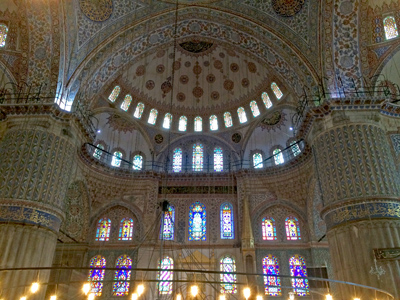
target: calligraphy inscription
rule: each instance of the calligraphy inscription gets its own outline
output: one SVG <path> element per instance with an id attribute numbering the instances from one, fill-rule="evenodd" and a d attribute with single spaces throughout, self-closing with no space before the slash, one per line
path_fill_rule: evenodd
<path id="1" fill-rule="evenodd" d="M 400 259 L 400 248 L 389 248 L 385 249 L 374 249 L 374 252 L 376 259 L 380 260 L 384 259 L 388 260 L 392 259 Z"/>

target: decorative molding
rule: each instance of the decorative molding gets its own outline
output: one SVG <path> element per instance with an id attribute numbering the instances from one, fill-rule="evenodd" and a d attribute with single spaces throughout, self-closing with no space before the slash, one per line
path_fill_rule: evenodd
<path id="1" fill-rule="evenodd" d="M 372 250 L 374 251 L 375 258 L 379 260 L 400 260 L 400 248 L 387 248 L 383 249 L 376 249 Z"/>

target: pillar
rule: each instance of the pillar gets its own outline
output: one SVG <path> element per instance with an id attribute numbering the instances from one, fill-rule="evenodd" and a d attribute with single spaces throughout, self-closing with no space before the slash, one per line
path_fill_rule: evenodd
<path id="1" fill-rule="evenodd" d="M 252 228 L 250 212 L 249 205 L 249 200 L 247 195 L 245 195 L 243 201 L 243 212 L 242 235 L 241 240 L 243 259 L 244 264 L 246 273 L 256 273 L 255 264 L 255 255 L 254 238 Z M 247 275 L 247 282 L 252 288 L 254 292 L 256 285 L 256 281 L 255 276 L 251 276 Z"/>

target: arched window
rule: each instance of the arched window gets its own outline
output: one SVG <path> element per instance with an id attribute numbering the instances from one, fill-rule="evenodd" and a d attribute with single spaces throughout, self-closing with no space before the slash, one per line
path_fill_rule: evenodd
<path id="1" fill-rule="evenodd" d="M 172 115 L 170 113 L 166 113 L 164 119 L 163 124 L 163 128 L 167 129 L 171 129 L 170 128 L 172 121 Z"/>
<path id="2" fill-rule="evenodd" d="M 125 97 L 123 102 L 122 103 L 120 107 L 122 110 L 126 111 L 128 110 L 130 105 L 132 101 L 132 96 L 128 94 Z"/>
<path id="3" fill-rule="evenodd" d="M 180 148 L 175 148 L 173 152 L 173 172 L 181 172 L 182 170 L 182 157 L 183 157 L 182 153 L 182 149 Z"/>
<path id="4" fill-rule="evenodd" d="M 290 144 L 293 155 L 296 156 L 300 154 L 301 152 L 298 142 L 294 141 L 293 140 Z"/>
<path id="5" fill-rule="evenodd" d="M 195 202 L 190 206 L 189 211 L 189 241 L 205 241 L 206 239 L 206 208 L 203 204 L 199 202 Z"/>
<path id="6" fill-rule="evenodd" d="M 203 145 L 201 144 L 194 144 L 193 146 L 193 150 L 192 165 L 193 171 L 203 171 Z"/>
<path id="7" fill-rule="evenodd" d="M 243 107 L 239 107 L 237 111 L 240 123 L 244 123 L 247 122 L 247 118 L 246 113 Z"/>
<path id="8" fill-rule="evenodd" d="M 296 295 L 301 296 L 305 296 L 309 294 L 308 288 L 309 288 L 307 276 L 307 273 L 306 264 L 303 257 L 299 256 L 300 255 L 295 255 L 289 259 L 290 272 L 290 276 L 297 277 L 303 277 L 301 278 L 293 278 L 291 279 L 292 283 L 293 291 Z"/>
<path id="9" fill-rule="evenodd" d="M 260 115 L 260 113 L 256 100 L 255 102 L 254 100 L 250 102 L 250 106 L 253 116 L 256 117 Z"/>
<path id="10" fill-rule="evenodd" d="M 179 131 L 186 131 L 187 127 L 187 118 L 185 116 L 181 116 L 179 120 Z"/>
<path id="11" fill-rule="evenodd" d="M 263 158 L 261 153 L 254 153 L 253 156 L 253 164 L 254 168 L 263 168 Z"/>
<path id="12" fill-rule="evenodd" d="M 220 147 L 216 147 L 214 150 L 214 171 L 217 172 L 222 172 L 223 170 L 223 152 L 221 148 Z"/>
<path id="13" fill-rule="evenodd" d="M 116 265 L 116 269 L 114 279 L 115 282 L 113 286 L 113 295 L 116 296 L 127 296 L 129 293 L 131 275 L 132 261 L 130 257 L 126 255 L 121 255 L 117 260 Z"/>
<path id="14" fill-rule="evenodd" d="M 163 220 L 162 233 L 162 239 L 167 240 L 173 240 L 174 238 L 174 232 L 175 214 L 175 210 L 173 206 L 169 204 L 168 211 L 164 212 Z"/>
<path id="15" fill-rule="evenodd" d="M 280 89 L 278 85 L 274 82 L 271 83 L 271 88 L 275 95 L 278 100 L 280 100 L 283 96 L 283 94 Z"/>
<path id="16" fill-rule="evenodd" d="M 6 40 L 8 31 L 8 27 L 4 24 L 0 24 L 0 47 L 4 47 L 6 43 Z"/>
<path id="17" fill-rule="evenodd" d="M 196 116 L 198 117 L 195 117 L 194 122 L 194 130 L 197 132 L 201 132 L 202 130 L 202 118 L 200 116 Z"/>
<path id="18" fill-rule="evenodd" d="M 220 209 L 221 239 L 233 239 L 234 237 L 234 224 L 233 209 L 231 204 L 229 203 L 225 203 L 221 205 Z"/>
<path id="19" fill-rule="evenodd" d="M 93 157 L 97 158 L 95 159 L 100 159 L 102 155 L 103 151 L 101 150 L 104 150 L 104 146 L 101 144 L 99 144 L 95 147 L 97 147 L 94 152 L 93 155 Z"/>
<path id="20" fill-rule="evenodd" d="M 106 261 L 105 257 L 100 256 L 102 255 L 98 255 L 94 257 L 93 257 L 90 262 L 90 268 L 92 268 L 89 272 L 89 279 L 91 287 L 91 289 L 90 293 L 92 293 L 96 296 L 101 296 L 102 294 L 103 282 L 105 273 Z"/>
<path id="21" fill-rule="evenodd" d="M 397 37 L 398 35 L 398 31 L 395 19 L 393 16 L 387 16 L 383 21 L 385 34 L 386 40 L 389 40 Z"/>
<path id="22" fill-rule="evenodd" d="M 278 259 L 271 255 L 269 255 L 263 258 L 263 274 L 266 275 L 270 275 L 268 276 L 264 276 L 265 294 L 271 296 L 281 296 L 281 287 L 280 278 L 276 275 L 280 275 Z"/>
<path id="23" fill-rule="evenodd" d="M 94 240 L 99 241 L 109 241 L 111 225 L 111 220 L 109 219 L 100 219 L 97 226 L 96 239 Z"/>
<path id="24" fill-rule="evenodd" d="M 117 98 L 121 90 L 122 89 L 118 86 L 115 86 L 113 90 L 109 96 L 109 98 L 108 96 L 109 101 L 114 102 L 115 102 L 115 101 Z"/>
<path id="25" fill-rule="evenodd" d="M 229 112 L 225 112 L 224 115 L 224 119 L 225 127 L 228 128 L 233 126 L 232 117 L 230 113 Z"/>
<path id="26" fill-rule="evenodd" d="M 285 223 L 286 232 L 287 240 L 299 240 L 301 239 L 299 223 L 297 219 L 293 216 L 290 216 L 286 218 Z"/>
<path id="27" fill-rule="evenodd" d="M 265 92 L 263 92 L 261 96 L 266 108 L 268 109 L 272 107 L 273 106 L 272 102 L 269 97 L 267 93 Z"/>
<path id="28" fill-rule="evenodd" d="M 131 219 L 125 218 L 121 220 L 120 225 L 119 236 L 119 240 L 126 241 L 130 241 L 132 240 L 133 232 L 133 220 Z"/>
<path id="29" fill-rule="evenodd" d="M 236 279 L 237 281 L 236 274 L 220 274 L 221 286 L 221 293 L 232 293 L 232 294 L 237 292 Z M 220 260 L 220 271 L 223 272 L 236 272 L 236 267 L 235 260 L 228 256 L 226 256 Z"/>
<path id="30" fill-rule="evenodd" d="M 277 239 L 276 234 L 276 230 L 274 218 L 266 217 L 262 219 L 262 232 L 263 240 L 275 240 Z"/>
<path id="31" fill-rule="evenodd" d="M 217 130 L 218 130 L 218 120 L 216 115 L 212 115 L 211 117 L 210 115 L 210 130 L 214 131 Z"/>
<path id="32" fill-rule="evenodd" d="M 284 160 L 282 152 L 280 149 L 275 149 L 273 152 L 275 164 L 277 165 L 285 163 L 284 162 Z"/>
<path id="33" fill-rule="evenodd" d="M 157 117 L 158 113 L 159 112 L 155 109 L 151 109 L 149 116 L 148 121 L 149 124 L 154 125 L 156 122 Z"/>
<path id="34" fill-rule="evenodd" d="M 136 170 L 142 170 L 143 166 L 143 156 L 138 154 L 136 154 L 133 159 L 133 169 Z"/>
<path id="35" fill-rule="evenodd" d="M 144 110 L 144 104 L 140 102 L 137 105 L 133 116 L 138 119 L 140 119 Z"/>
<path id="36" fill-rule="evenodd" d="M 159 267 L 161 270 L 158 275 L 158 279 L 161 280 L 158 284 L 159 293 L 164 295 L 168 295 L 172 294 L 173 286 L 173 281 L 172 283 L 173 277 L 173 259 L 167 256 L 159 263 Z"/>
<path id="37" fill-rule="evenodd" d="M 114 152 L 111 163 L 111 165 L 116 167 L 120 167 L 121 163 L 122 155 L 122 153 L 118 151 Z"/>

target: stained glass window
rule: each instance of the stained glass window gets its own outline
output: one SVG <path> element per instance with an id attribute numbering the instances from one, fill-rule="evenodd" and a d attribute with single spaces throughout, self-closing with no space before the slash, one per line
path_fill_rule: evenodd
<path id="1" fill-rule="evenodd" d="M 275 164 L 277 165 L 285 163 L 284 162 L 284 160 L 282 152 L 280 149 L 275 149 L 273 152 Z"/>
<path id="2" fill-rule="evenodd" d="M 303 277 L 301 278 L 293 278 L 291 279 L 292 283 L 293 291 L 296 295 L 301 296 L 305 296 L 309 294 L 308 288 L 309 288 L 307 276 L 307 273 L 306 264 L 303 257 L 299 256 L 300 255 L 295 255 L 289 259 L 290 272 L 290 276 L 297 277 Z"/>
<path id="3" fill-rule="evenodd" d="M 115 272 L 113 288 L 113 295 L 116 296 L 126 296 L 129 294 L 130 282 L 131 275 L 132 261 L 130 257 L 126 255 L 122 255 L 117 259 L 116 266 L 117 270 Z"/>
<path id="4" fill-rule="evenodd" d="M 221 205 L 220 210 L 221 231 L 221 239 L 233 239 L 234 237 L 234 226 L 233 209 L 231 204 L 229 203 L 225 203 Z"/>
<path id="5" fill-rule="evenodd" d="M 103 282 L 105 273 L 106 261 L 105 257 L 100 256 L 102 255 L 98 255 L 94 257 L 93 257 L 90 262 L 90 268 L 92 268 L 89 272 L 89 279 L 91 287 L 91 291 L 90 292 L 94 294 L 96 296 L 101 296 L 102 294 Z"/>
<path id="6" fill-rule="evenodd" d="M 263 158 L 261 153 L 254 153 L 253 156 L 253 164 L 254 168 L 263 168 Z"/>
<path id="7" fill-rule="evenodd" d="M 192 163 L 193 171 L 203 171 L 203 145 L 201 144 L 194 144 L 193 147 L 193 154 Z"/>
<path id="8" fill-rule="evenodd" d="M 189 211 L 189 241 L 205 241 L 206 239 L 206 208 L 203 204 L 199 202 L 195 202 L 190 206 Z"/>
<path id="9" fill-rule="evenodd" d="M 174 238 L 174 230 L 175 214 L 175 210 L 173 206 L 169 204 L 168 211 L 164 212 L 163 226 L 162 229 L 162 238 L 165 240 L 173 240 Z"/>
<path id="10" fill-rule="evenodd" d="M 194 121 L 194 130 L 197 132 L 201 132 L 202 130 L 202 118 L 199 116 L 197 116 Z"/>
<path id="11" fill-rule="evenodd" d="M 128 241 L 132 240 L 133 232 L 133 220 L 131 219 L 125 218 L 121 220 L 120 225 L 119 236 L 119 240 Z"/>
<path id="12" fill-rule="evenodd" d="M 116 167 L 120 167 L 121 163 L 122 155 L 122 153 L 118 151 L 114 152 L 111 163 L 111 165 Z"/>
<path id="13" fill-rule="evenodd" d="M 8 31 L 8 27 L 4 24 L 0 24 L 0 47 L 4 47 L 6 43 L 6 40 Z"/>
<path id="14" fill-rule="evenodd" d="M 143 156 L 138 154 L 136 154 L 133 159 L 133 169 L 136 170 L 142 170 L 143 166 Z"/>
<path id="15" fill-rule="evenodd" d="M 96 149 L 95 150 L 93 154 L 93 157 L 97 158 L 95 159 L 100 159 L 102 155 L 103 151 L 101 150 L 104 150 L 104 146 L 102 144 L 98 144 L 96 147 L 98 148 Z"/>
<path id="16" fill-rule="evenodd" d="M 170 128 L 172 121 L 172 115 L 170 113 L 166 113 L 164 119 L 163 124 L 163 128 L 167 129 L 171 129 Z"/>
<path id="17" fill-rule="evenodd" d="M 237 111 L 240 123 L 244 123 L 247 122 L 247 118 L 246 113 L 243 107 L 239 107 Z"/>
<path id="18" fill-rule="evenodd" d="M 283 94 L 280 89 L 278 85 L 274 82 L 271 83 L 271 88 L 275 95 L 278 100 L 280 100 L 283 96 Z"/>
<path id="19" fill-rule="evenodd" d="M 218 147 L 217 146 L 214 150 L 214 171 L 217 172 L 222 172 L 223 170 L 223 153 L 222 148 Z"/>
<path id="20" fill-rule="evenodd" d="M 138 119 L 140 119 L 144 110 L 144 104 L 140 102 L 137 105 L 133 116 Z"/>
<path id="21" fill-rule="evenodd" d="M 299 240 L 301 239 L 299 223 L 297 219 L 293 216 L 290 216 L 286 218 L 285 223 L 286 232 L 287 240 Z"/>
<path id="22" fill-rule="evenodd" d="M 185 116 L 181 116 L 179 120 L 179 131 L 186 131 L 187 127 L 187 118 Z"/>
<path id="23" fill-rule="evenodd" d="M 388 16 L 390 17 L 386 17 L 383 21 L 385 34 L 387 40 L 395 38 L 398 36 L 398 31 L 395 19 L 393 16 Z"/>
<path id="24" fill-rule="evenodd" d="M 276 231 L 275 222 L 273 218 L 266 217 L 262 219 L 262 232 L 263 240 L 275 240 L 277 239 L 276 235 Z"/>
<path id="25" fill-rule="evenodd" d="M 122 89 L 118 86 L 115 86 L 113 90 L 109 96 L 109 98 L 108 96 L 109 101 L 114 102 L 115 102 L 115 101 L 117 98 L 121 90 Z"/>
<path id="26" fill-rule="evenodd" d="M 159 293 L 164 295 L 168 295 L 172 294 L 173 282 L 172 283 L 173 277 L 173 259 L 167 256 L 163 260 L 162 258 L 161 265 L 159 262 L 159 267 L 161 270 L 158 275 L 160 281 L 161 280 L 158 284 Z"/>
<path id="27" fill-rule="evenodd" d="M 218 120 L 216 115 L 212 115 L 211 117 L 210 115 L 210 129 L 213 131 L 218 130 Z"/>
<path id="28" fill-rule="evenodd" d="M 182 170 L 182 157 L 183 157 L 182 153 L 182 149 L 180 148 L 175 148 L 173 154 L 173 172 L 181 172 Z"/>
<path id="29" fill-rule="evenodd" d="M 280 278 L 277 276 L 273 276 L 275 275 L 279 275 L 280 273 L 278 259 L 271 255 L 267 255 L 269 256 L 264 257 L 262 262 L 263 264 L 263 274 L 266 275 L 270 275 L 268 276 L 264 276 L 265 294 L 271 296 L 281 296 L 281 287 Z"/>
<path id="30" fill-rule="evenodd" d="M 109 241 L 111 225 L 111 220 L 109 219 L 100 219 L 97 226 L 96 239 L 96 241 Z"/>
<path id="31" fill-rule="evenodd" d="M 272 107 L 273 106 L 272 102 L 269 97 L 267 93 L 265 92 L 263 92 L 261 96 L 266 108 L 268 109 Z"/>
<path id="32" fill-rule="evenodd" d="M 256 101 L 255 102 L 254 100 L 250 102 L 250 106 L 253 116 L 256 117 L 260 115 L 260 112 L 257 104 Z"/>
<path id="33" fill-rule="evenodd" d="M 233 126 L 232 117 L 230 113 L 229 112 L 225 112 L 224 115 L 224 119 L 225 127 L 228 128 L 232 126 Z"/>
<path id="34" fill-rule="evenodd" d="M 222 283 L 221 286 L 221 293 L 232 293 L 232 294 L 237 292 L 236 279 L 237 281 L 236 274 L 220 274 L 220 279 Z M 235 260 L 232 258 L 228 256 L 225 257 L 220 260 L 220 271 L 223 272 L 236 272 L 236 267 Z"/>
<path id="35" fill-rule="evenodd" d="M 155 109 L 151 109 L 148 120 L 148 123 L 154 125 L 156 122 L 157 117 L 158 113 L 159 112 Z"/>
<path id="36" fill-rule="evenodd" d="M 292 141 L 290 144 L 293 155 L 296 156 L 300 154 L 301 152 L 299 145 L 296 141 Z"/>
<path id="37" fill-rule="evenodd" d="M 121 109 L 125 111 L 127 111 L 128 110 L 130 105 L 132 101 L 132 96 L 128 94 L 127 94 L 124 99 L 124 100 L 121 105 Z"/>

